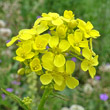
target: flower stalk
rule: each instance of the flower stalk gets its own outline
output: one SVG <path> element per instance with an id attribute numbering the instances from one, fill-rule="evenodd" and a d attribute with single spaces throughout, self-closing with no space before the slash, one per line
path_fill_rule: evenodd
<path id="1" fill-rule="evenodd" d="M 38 108 L 38 110 L 44 110 L 44 105 L 47 99 L 51 92 L 51 89 L 47 87 L 48 88 L 45 88 L 44 92 L 39 105 Z"/>

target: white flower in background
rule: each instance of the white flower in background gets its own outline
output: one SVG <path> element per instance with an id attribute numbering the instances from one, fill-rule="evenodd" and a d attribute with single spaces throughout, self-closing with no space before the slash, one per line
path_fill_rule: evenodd
<path id="1" fill-rule="evenodd" d="M 71 110 L 69 108 L 65 107 L 64 107 L 60 110 Z"/>
<path id="2" fill-rule="evenodd" d="M 69 110 L 84 110 L 84 107 L 83 107 L 79 105 L 72 105 Z"/>
<path id="3" fill-rule="evenodd" d="M 100 71 L 105 72 L 110 72 L 110 63 L 106 63 L 108 64 L 102 64 L 99 68 Z"/>
<path id="4" fill-rule="evenodd" d="M 11 35 L 12 31 L 8 28 L 0 28 L 0 36 L 7 37 Z"/>
<path id="5" fill-rule="evenodd" d="M 98 86 L 99 84 L 99 80 L 93 80 L 92 85 L 94 86 Z"/>
<path id="6" fill-rule="evenodd" d="M 5 49 L 7 50 L 3 50 L 1 53 L 2 56 L 5 56 L 12 57 L 13 55 L 10 49 Z"/>
<path id="7" fill-rule="evenodd" d="M 84 87 L 84 92 L 89 94 L 90 93 L 94 92 L 93 91 L 93 89 L 91 85 L 89 84 L 85 84 Z"/>
<path id="8" fill-rule="evenodd" d="M 0 28 L 1 28 L 5 27 L 6 23 L 2 20 L 0 20 Z"/>

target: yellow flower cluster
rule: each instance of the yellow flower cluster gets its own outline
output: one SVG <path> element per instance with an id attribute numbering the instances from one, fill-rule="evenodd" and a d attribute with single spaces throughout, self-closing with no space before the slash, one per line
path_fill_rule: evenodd
<path id="1" fill-rule="evenodd" d="M 43 13 L 41 17 L 36 20 L 34 25 L 33 28 L 29 29 L 22 29 L 17 36 L 13 37 L 11 41 L 7 44 L 7 46 L 11 46 L 15 41 L 18 41 L 17 44 L 18 47 L 16 51 L 16 57 L 13 58 L 16 60 L 22 62 L 25 64 L 25 68 L 21 68 L 18 72 L 19 74 L 23 74 L 24 72 L 27 74 L 30 72 L 36 72 L 39 76 L 40 74 L 40 80 L 44 86 L 49 84 L 53 85 L 54 89 L 62 91 L 66 86 L 72 89 L 76 87 L 79 83 L 79 81 L 72 76 L 73 73 L 75 69 L 75 64 L 76 63 L 71 60 L 72 55 L 75 55 L 78 59 L 80 56 L 81 62 L 81 69 L 84 71 L 89 71 L 91 77 L 93 78 L 96 73 L 96 69 L 93 67 L 98 65 L 98 55 L 95 54 L 92 49 L 92 39 L 95 39 L 100 36 L 99 32 L 93 28 L 93 25 L 88 21 L 87 23 L 80 19 L 75 19 L 72 11 L 65 10 L 63 16 L 58 15 L 60 14 L 50 12 L 47 14 L 48 13 Z"/>

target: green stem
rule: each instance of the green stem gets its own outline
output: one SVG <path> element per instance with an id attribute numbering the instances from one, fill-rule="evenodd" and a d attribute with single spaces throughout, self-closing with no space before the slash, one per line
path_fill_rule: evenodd
<path id="1" fill-rule="evenodd" d="M 72 53 L 69 53 L 74 57 L 75 57 L 80 60 L 82 61 L 83 59 Z"/>
<path id="2" fill-rule="evenodd" d="M 47 88 L 45 88 L 44 92 L 39 105 L 38 108 L 38 110 L 44 110 L 44 105 L 46 101 L 46 100 L 50 94 L 51 93 L 51 89 Z"/>

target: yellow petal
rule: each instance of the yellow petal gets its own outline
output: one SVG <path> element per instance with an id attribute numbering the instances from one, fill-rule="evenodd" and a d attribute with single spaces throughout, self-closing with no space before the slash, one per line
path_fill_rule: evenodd
<path id="1" fill-rule="evenodd" d="M 44 34 L 39 36 L 49 41 L 50 37 L 50 34 Z"/>
<path id="2" fill-rule="evenodd" d="M 66 86 L 65 82 L 63 82 L 62 85 L 58 86 L 60 85 L 54 84 L 54 89 L 56 90 L 63 91 L 64 90 Z"/>
<path id="3" fill-rule="evenodd" d="M 26 59 L 30 59 L 36 54 L 34 52 L 30 52 L 30 53 L 26 55 Z"/>
<path id="4" fill-rule="evenodd" d="M 80 53 L 81 50 L 80 47 L 72 46 L 76 51 L 76 52 Z"/>
<path id="5" fill-rule="evenodd" d="M 42 20 L 42 18 L 40 18 L 36 20 L 34 24 L 34 28 L 36 28 L 36 27 Z"/>
<path id="6" fill-rule="evenodd" d="M 59 48 L 61 51 L 62 52 L 67 51 L 69 49 L 70 45 L 68 41 L 64 40 L 62 40 L 59 44 Z"/>
<path id="7" fill-rule="evenodd" d="M 94 77 L 96 73 L 96 69 L 94 67 L 90 67 L 89 69 L 89 73 L 92 78 L 94 78 Z"/>
<path id="8" fill-rule="evenodd" d="M 81 41 L 79 44 L 80 47 L 88 47 L 88 41 L 86 39 L 85 41 Z"/>
<path id="9" fill-rule="evenodd" d="M 57 66 L 56 71 L 60 72 L 64 72 L 65 68 L 65 66 L 61 66 L 63 67 L 58 67 Z"/>
<path id="10" fill-rule="evenodd" d="M 32 49 L 30 44 L 26 44 L 24 43 L 22 47 L 23 50 L 25 54 L 27 54 L 31 52 L 31 48 Z M 29 43 L 29 42 L 28 41 L 28 43 Z"/>
<path id="11" fill-rule="evenodd" d="M 19 35 L 26 34 L 36 35 L 37 34 L 36 30 L 32 28 L 33 29 L 23 29 L 19 31 Z"/>
<path id="12" fill-rule="evenodd" d="M 82 40 L 83 36 L 82 37 L 83 33 L 79 30 L 76 30 L 74 33 L 74 38 L 75 42 L 80 42 Z"/>
<path id="13" fill-rule="evenodd" d="M 53 79 L 51 75 L 51 74 L 46 73 L 46 74 L 41 75 L 40 77 L 40 81 L 41 81 L 43 85 L 49 85 L 47 84 L 51 83 L 52 79 Z"/>
<path id="14" fill-rule="evenodd" d="M 45 53 L 42 57 L 42 64 L 45 69 L 49 71 L 52 71 L 54 67 L 53 61 L 54 59 L 54 54 L 50 52 Z"/>
<path id="15" fill-rule="evenodd" d="M 47 39 L 42 37 L 43 36 L 39 36 L 37 37 L 36 37 L 34 45 L 33 43 L 33 48 L 36 50 L 42 50 L 46 49 L 47 43 L 48 45 L 48 40 Z"/>
<path id="16" fill-rule="evenodd" d="M 89 30 L 93 29 L 93 26 L 91 22 L 89 20 L 86 25 L 86 29 Z"/>
<path id="17" fill-rule="evenodd" d="M 57 55 L 56 55 L 54 59 L 54 65 L 57 67 L 62 67 L 65 63 L 65 57 L 61 54 Z"/>
<path id="18" fill-rule="evenodd" d="M 92 56 L 92 54 L 89 48 L 84 48 L 82 51 L 82 55 L 87 59 L 89 60 Z"/>
<path id="19" fill-rule="evenodd" d="M 98 55 L 96 55 L 92 60 L 92 66 L 97 66 L 98 64 Z"/>
<path id="20" fill-rule="evenodd" d="M 100 36 L 100 34 L 97 30 L 94 30 L 90 31 L 90 36 L 94 38 L 96 38 Z"/>
<path id="21" fill-rule="evenodd" d="M 68 36 L 68 40 L 71 46 L 72 45 L 73 45 L 74 42 L 74 38 L 73 34 L 69 34 Z"/>
<path id="22" fill-rule="evenodd" d="M 17 56 L 13 58 L 18 61 L 23 62 L 25 59 L 19 56 Z"/>
<path id="23" fill-rule="evenodd" d="M 34 58 L 30 63 L 31 70 L 36 72 L 41 70 L 42 68 L 41 63 L 40 65 L 40 60 L 38 58 Z"/>
<path id="24" fill-rule="evenodd" d="M 84 31 L 85 31 L 86 25 L 86 24 L 83 20 L 79 19 L 76 20 L 80 23 L 78 23 L 78 28 Z"/>
<path id="25" fill-rule="evenodd" d="M 73 12 L 70 10 L 65 10 L 64 13 L 64 17 L 68 19 L 72 19 L 74 16 Z"/>
<path id="26" fill-rule="evenodd" d="M 61 86 L 64 80 L 63 76 L 59 75 L 54 75 L 53 78 L 56 84 L 60 86 L 60 84 Z"/>
<path id="27" fill-rule="evenodd" d="M 55 19 L 57 20 L 52 20 L 52 24 L 57 26 L 63 24 L 63 21 L 59 18 Z"/>
<path id="28" fill-rule="evenodd" d="M 25 33 L 21 35 L 19 35 L 19 38 L 23 40 L 28 40 L 32 38 L 33 36 L 30 34 Z"/>
<path id="29" fill-rule="evenodd" d="M 66 80 L 66 84 L 70 89 L 74 89 L 75 87 L 79 85 L 79 81 L 73 77 L 67 77 Z"/>
<path id="30" fill-rule="evenodd" d="M 23 52 L 23 50 L 20 46 L 16 51 L 16 54 L 19 56 L 21 56 Z"/>
<path id="31" fill-rule="evenodd" d="M 10 42 L 9 41 L 6 45 L 7 47 L 11 46 L 14 42 L 18 40 L 18 36 L 14 37 L 13 37 Z"/>
<path id="32" fill-rule="evenodd" d="M 89 68 L 88 63 L 89 65 L 89 61 L 87 60 L 83 60 L 81 64 L 81 68 L 83 71 L 87 71 Z"/>
<path id="33" fill-rule="evenodd" d="M 46 31 L 47 29 L 48 31 L 48 27 L 46 23 L 42 23 L 36 27 L 37 34 L 40 34 Z"/>
<path id="34" fill-rule="evenodd" d="M 42 19 L 40 20 L 51 21 L 52 19 L 52 18 L 47 16 L 47 17 L 40 18 Z"/>
<path id="35" fill-rule="evenodd" d="M 66 73 L 71 74 L 74 72 L 75 66 L 75 62 L 74 62 L 70 60 L 69 59 L 66 63 Z"/>
<path id="36" fill-rule="evenodd" d="M 49 46 L 52 48 L 58 47 L 57 46 L 59 42 L 59 40 L 58 36 L 52 36 L 49 41 Z"/>
<path id="37" fill-rule="evenodd" d="M 84 32 L 84 37 L 86 38 L 90 38 L 91 37 L 90 34 L 85 31 Z"/>

